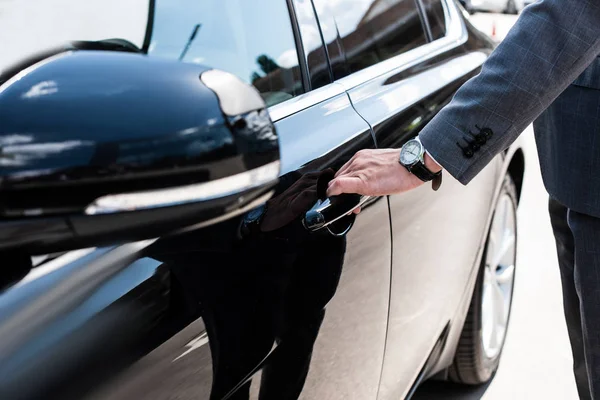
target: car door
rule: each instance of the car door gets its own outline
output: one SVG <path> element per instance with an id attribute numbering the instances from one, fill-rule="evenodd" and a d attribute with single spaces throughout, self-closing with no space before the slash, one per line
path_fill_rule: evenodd
<path id="1" fill-rule="evenodd" d="M 387 200 L 379 197 L 367 203 L 347 235 L 334 236 L 325 231 L 307 235 L 299 220 L 315 200 L 315 180 L 324 179 L 328 171 L 337 169 L 358 150 L 375 146 L 368 124 L 353 109 L 347 95 L 341 86 L 333 84 L 312 4 L 307 0 L 294 1 L 264 0 L 254 4 L 231 0 L 223 3 L 215 1 L 213 5 L 229 14 L 228 21 L 231 29 L 248 36 L 253 48 L 259 49 L 253 58 L 261 70 L 249 78 L 272 106 L 269 111 L 278 131 L 281 153 L 281 181 L 274 199 L 267 204 L 266 223 L 278 227 L 273 235 L 256 244 L 249 245 L 253 250 L 242 249 L 216 261 L 225 272 L 224 278 L 239 275 L 238 257 L 243 257 L 245 264 L 257 269 L 257 275 L 241 274 L 246 280 L 237 285 L 216 278 L 209 283 L 223 282 L 223 292 L 234 293 L 240 304 L 255 304 L 252 313 L 240 312 L 245 308 L 232 305 L 227 312 L 204 319 L 207 326 L 224 318 L 221 326 L 236 326 L 236 333 L 227 338 L 233 349 L 216 348 L 208 328 L 214 364 L 229 375 L 236 368 L 241 379 L 235 388 L 217 389 L 236 398 L 255 397 L 281 399 L 294 398 L 319 399 L 367 399 L 376 397 L 383 360 L 387 322 L 391 261 L 391 237 Z M 283 95 L 277 92 L 278 87 L 297 77 L 301 78 L 303 88 Z M 219 68 L 236 73 L 240 63 L 233 59 L 218 58 Z M 212 46 L 207 45 L 195 53 L 192 46 L 186 57 L 192 60 L 197 55 L 208 59 Z M 206 30 L 204 43 L 227 34 Z M 215 246 L 240 249 L 241 244 L 221 243 Z M 282 43 L 293 31 L 297 42 Z M 215 371 L 214 385 L 220 385 L 219 371 Z M 223 52 L 225 45 L 214 46 L 214 53 Z M 256 297 L 256 291 L 271 294 L 266 298 Z M 244 32 L 261 25 L 268 28 Z M 227 377 L 225 381 L 235 383 L 239 380 Z M 247 320 L 247 325 L 231 319 Z M 264 329 L 248 328 L 263 324 Z M 245 357 L 253 361 L 241 361 Z"/>
<path id="2" fill-rule="evenodd" d="M 297 399 L 376 399 L 383 364 L 389 306 L 392 249 L 388 198 L 373 198 L 362 205 L 363 211 L 355 217 L 346 214 L 351 207 L 337 213 L 344 218 L 330 227 L 309 233 L 302 221 L 306 212 L 323 201 L 322 189 L 334 171 L 360 149 L 376 147 L 369 125 L 355 111 L 344 88 L 333 80 L 312 4 L 307 0 L 258 0 L 250 3 L 243 0 L 158 0 L 150 3 L 149 29 L 144 47 L 150 56 L 203 64 L 233 73 L 255 86 L 267 103 L 279 137 L 282 164 L 280 181 L 267 205 L 207 228 L 197 228 L 153 240 L 101 249 L 81 249 L 42 262 L 36 274 L 14 284 L 7 293 L 17 299 L 10 305 L 31 304 L 44 319 L 36 319 L 36 336 L 18 339 L 17 331 L 11 331 L 19 345 L 12 353 L 22 368 L 6 389 L 24 398 L 157 399 Z M 46 290 L 63 294 L 60 302 L 44 302 Z M 87 286 L 76 283 L 91 274 Z"/>
<path id="3" fill-rule="evenodd" d="M 462 21 L 452 1 L 427 0 L 425 4 L 411 0 L 367 0 L 360 2 L 360 7 L 351 7 L 349 1 L 337 2 L 335 6 L 323 0 L 314 0 L 321 23 L 332 26 L 324 35 L 330 49 L 341 48 L 350 70 L 342 72 L 336 81 L 347 90 L 353 106 L 374 130 L 378 148 L 400 148 L 403 143 L 418 134 L 420 130 L 450 99 L 459 86 L 476 73 L 487 55 L 470 49 L 465 44 L 468 38 Z M 475 264 L 493 196 L 497 163 L 492 163 L 466 188 L 447 175 L 440 190 L 434 193 L 429 184 L 409 193 L 389 196 L 392 221 L 393 261 L 390 315 L 384 367 L 379 399 L 403 398 L 419 378 L 428 358 L 437 342 L 442 339 L 458 310 L 468 297 L 467 285 Z"/>
<path id="4" fill-rule="evenodd" d="M 163 386 L 152 383 L 157 372 L 145 376 L 144 368 L 103 394 L 106 399 L 136 392 L 151 398 L 166 398 L 173 388 L 185 387 L 186 383 L 177 381 L 183 374 L 170 360 L 193 365 L 193 369 L 206 370 L 207 366 L 198 365 L 199 356 L 209 348 L 212 361 L 212 398 L 311 399 L 376 399 L 383 360 L 387 323 L 391 262 L 391 236 L 387 198 L 375 198 L 365 205 L 347 235 L 334 236 L 325 229 L 309 234 L 301 223 L 302 216 L 317 201 L 315 185 L 331 171 L 337 169 L 358 150 L 375 147 L 369 126 L 354 110 L 343 87 L 333 83 L 311 1 L 260 0 L 260 4 L 245 4 L 240 1 L 213 2 L 212 6 L 228 16 L 218 28 L 222 30 L 225 22 L 240 34 L 252 35 L 252 47 L 260 50 L 253 57 L 260 70 L 249 78 L 272 106 L 269 111 L 279 134 L 282 162 L 281 181 L 272 200 L 267 205 L 264 224 L 275 227 L 264 237 L 239 239 L 234 233 L 243 221 L 229 221 L 209 230 L 190 233 L 173 241 L 163 241 L 156 251 L 161 259 L 170 263 L 193 304 L 201 304 L 202 321 L 195 328 L 207 330 L 161 346 L 159 353 L 170 346 L 179 353 L 166 352 L 162 378 Z M 242 75 L 241 59 L 217 57 L 233 42 L 209 43 L 230 33 L 210 31 L 214 26 L 208 26 L 199 51 L 191 45 L 186 57 L 193 61 L 196 56 L 208 59 L 212 53 L 217 67 Z M 186 14 L 207 15 L 196 11 L 197 3 L 178 1 Z M 246 34 L 243 27 L 262 25 L 273 28 Z M 280 43 L 295 32 L 296 44 L 289 42 L 287 48 Z M 176 21 L 175 7 L 169 3 L 169 20 Z M 184 391 L 181 398 L 195 398 L 192 391 Z M 276 89 L 283 86 L 295 90 L 282 93 Z M 287 85 L 293 79 L 299 79 L 302 85 Z M 187 39 L 187 32 L 182 27 L 181 38 Z"/>
<path id="5" fill-rule="evenodd" d="M 297 263 L 297 269 L 309 272 L 297 275 L 296 287 L 289 293 L 302 292 L 298 299 L 305 311 L 313 307 L 324 312 L 311 352 L 310 361 L 303 367 L 307 369 L 306 381 L 301 385 L 295 383 L 287 389 L 283 383 L 276 392 L 269 391 L 265 371 L 279 382 L 302 380 L 302 374 L 293 377 L 288 373 L 273 374 L 276 369 L 290 370 L 295 364 L 279 361 L 263 370 L 262 385 L 256 385 L 256 378 L 251 393 L 252 397 L 268 398 L 281 399 L 293 398 L 310 399 L 376 399 L 385 348 L 391 265 L 391 238 L 387 198 L 376 198 L 365 204 L 348 234 L 342 237 L 334 237 L 320 231 L 315 243 L 300 250 L 302 262 Z M 354 110 L 347 95 L 341 86 L 331 83 L 330 69 L 311 2 L 307 0 L 296 0 L 291 3 L 301 41 L 300 64 L 306 63 L 310 91 L 287 102 L 272 107 L 270 113 L 276 123 L 281 145 L 282 173 L 286 176 L 297 176 L 337 169 L 360 149 L 373 148 L 374 143 L 369 126 Z M 303 345 L 296 345 L 289 350 L 290 360 L 302 349 Z M 292 310 L 283 313 L 284 318 L 293 318 Z M 282 338 L 279 346 L 285 349 L 286 339 Z"/>

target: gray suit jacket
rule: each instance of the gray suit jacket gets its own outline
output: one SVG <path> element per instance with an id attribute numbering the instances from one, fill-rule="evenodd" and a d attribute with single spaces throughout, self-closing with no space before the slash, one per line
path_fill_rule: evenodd
<path id="1" fill-rule="evenodd" d="M 580 212 L 600 217 L 600 57 L 600 0 L 542 0 L 524 9 L 516 24 L 484 64 L 480 73 L 465 84 L 456 94 L 453 99 L 419 134 L 425 147 L 444 169 L 465 185 L 498 154 L 508 147 L 533 120 L 545 184 L 550 194 L 568 207 Z"/>

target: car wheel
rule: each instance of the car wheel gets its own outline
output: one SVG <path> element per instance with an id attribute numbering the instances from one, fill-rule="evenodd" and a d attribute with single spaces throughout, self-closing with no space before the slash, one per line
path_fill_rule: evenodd
<path id="1" fill-rule="evenodd" d="M 505 13 L 510 14 L 518 14 L 518 8 L 517 8 L 515 0 L 507 0 L 507 4 L 505 9 Z"/>
<path id="2" fill-rule="evenodd" d="M 454 361 L 449 374 L 451 380 L 461 383 L 474 385 L 484 383 L 490 380 L 498 367 L 510 316 L 515 275 L 516 255 L 517 225 L 516 211 L 517 207 L 517 197 L 516 188 L 511 178 L 506 176 L 494 213 L 481 266 L 465 323 L 462 331 Z"/>

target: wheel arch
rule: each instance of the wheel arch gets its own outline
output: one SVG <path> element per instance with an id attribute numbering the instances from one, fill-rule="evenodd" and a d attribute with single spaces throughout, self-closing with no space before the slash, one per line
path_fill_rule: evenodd
<path id="1" fill-rule="evenodd" d="M 480 245 L 480 250 L 474 263 L 473 272 L 465 290 L 465 295 L 455 315 L 450 324 L 451 332 L 445 346 L 442 351 L 443 353 L 434 367 L 430 369 L 431 373 L 426 376 L 424 380 L 435 380 L 448 381 L 450 367 L 454 359 L 454 355 L 457 349 L 459 339 L 469 308 L 470 302 L 475 286 L 478 268 L 481 262 L 483 255 L 483 248 L 489 232 L 495 207 L 491 207 L 485 230 L 486 234 L 482 238 Z M 505 151 L 502 160 L 498 173 L 498 179 L 494 197 L 494 205 L 498 198 L 506 175 L 510 176 L 516 186 L 517 198 L 517 207 L 519 204 L 523 188 L 525 167 L 525 154 L 521 142 L 512 145 Z"/>
<path id="2" fill-rule="evenodd" d="M 525 166 L 525 157 L 522 148 L 518 148 L 512 155 L 508 167 L 507 171 L 513 180 L 515 184 L 517 192 L 517 201 L 519 204 L 521 197 L 522 191 L 524 178 Z"/>

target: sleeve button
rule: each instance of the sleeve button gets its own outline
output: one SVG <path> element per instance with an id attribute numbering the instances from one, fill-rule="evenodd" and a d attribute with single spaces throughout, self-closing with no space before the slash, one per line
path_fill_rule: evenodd
<path id="1" fill-rule="evenodd" d="M 486 140 L 492 137 L 494 133 L 493 132 L 490 128 L 483 128 L 482 130 L 481 128 L 480 134 L 484 136 Z"/>

